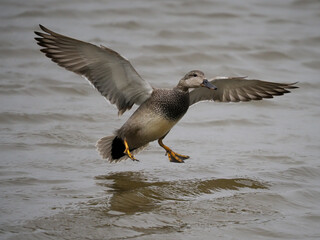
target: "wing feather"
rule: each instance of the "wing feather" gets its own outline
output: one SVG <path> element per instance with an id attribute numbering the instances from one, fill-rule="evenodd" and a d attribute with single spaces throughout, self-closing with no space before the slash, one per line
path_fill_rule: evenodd
<path id="1" fill-rule="evenodd" d="M 261 100 L 265 98 L 273 98 L 273 96 L 283 95 L 283 94 L 291 92 L 287 89 L 299 88 L 293 85 L 297 83 L 282 83 L 270 82 L 252 79 L 245 79 L 245 77 L 218 77 L 209 81 L 218 88 L 216 90 L 212 90 L 205 88 L 198 88 L 190 91 L 190 105 L 195 103 L 201 101 L 211 100 L 219 102 L 237 102 L 242 101 Z"/>
<path id="2" fill-rule="evenodd" d="M 117 106 L 120 115 L 131 108 L 134 104 L 140 105 L 151 96 L 153 89 L 149 83 L 141 78 L 129 61 L 116 52 L 104 46 L 98 46 L 71 38 L 54 32 L 40 25 L 43 32 L 34 32 L 40 37 L 34 37 L 38 44 L 42 47 L 41 51 L 49 58 L 60 66 L 65 68 L 82 76 L 89 80 L 98 91 L 109 101 Z"/>

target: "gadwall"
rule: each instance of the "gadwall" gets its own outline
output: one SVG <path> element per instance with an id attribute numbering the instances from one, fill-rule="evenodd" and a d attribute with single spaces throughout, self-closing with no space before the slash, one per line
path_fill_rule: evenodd
<path id="1" fill-rule="evenodd" d="M 59 65 L 84 77 L 91 82 L 96 89 L 108 100 L 117 106 L 120 116 L 135 104 L 140 105 L 120 129 L 116 130 L 114 135 L 101 138 L 96 145 L 97 149 L 102 157 L 107 159 L 111 162 L 117 162 L 129 158 L 133 160 L 137 160 L 134 155 L 147 146 L 149 142 L 157 140 L 160 146 L 164 148 L 171 162 L 184 162 L 189 156 L 176 153 L 161 142 L 171 129 L 183 116 L 191 105 L 199 101 L 210 100 L 222 102 L 234 102 L 256 100 L 260 100 L 264 98 L 271 98 L 275 95 L 282 95 L 290 92 L 286 89 L 298 88 L 291 83 L 279 83 L 256 80 L 248 80 L 242 77 L 217 77 L 208 81 L 200 70 L 189 71 L 178 83 L 173 89 L 160 89 L 154 88 L 138 74 L 129 61 L 115 51 L 104 46 L 98 46 L 71 38 L 54 32 L 40 25 L 41 29 L 45 32 L 35 32 L 38 45 L 44 47 L 41 51 Z"/>

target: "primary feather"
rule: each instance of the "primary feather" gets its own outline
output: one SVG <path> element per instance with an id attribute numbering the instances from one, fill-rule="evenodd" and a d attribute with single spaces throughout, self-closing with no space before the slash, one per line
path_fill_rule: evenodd
<path id="1" fill-rule="evenodd" d="M 131 108 L 135 104 L 139 105 L 151 96 L 153 89 L 149 83 L 141 78 L 132 66 L 131 63 L 116 52 L 104 46 L 98 46 L 71 38 L 54 32 L 40 25 L 40 27 L 45 33 L 39 32 L 35 32 L 39 37 L 35 38 L 39 45 L 43 47 L 42 51 L 50 58 L 60 66 L 83 76 L 90 81 L 93 85 L 104 97 L 117 106 L 120 115 Z"/>

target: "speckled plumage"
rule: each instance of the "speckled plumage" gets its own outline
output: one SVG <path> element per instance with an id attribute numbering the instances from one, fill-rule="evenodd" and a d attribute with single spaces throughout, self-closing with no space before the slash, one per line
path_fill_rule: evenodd
<path id="1" fill-rule="evenodd" d="M 172 121 L 176 121 L 180 120 L 187 111 L 189 107 L 189 91 L 181 90 L 177 88 L 172 89 L 155 89 L 150 98 L 146 103 L 152 110 L 161 115 L 167 119 Z"/>

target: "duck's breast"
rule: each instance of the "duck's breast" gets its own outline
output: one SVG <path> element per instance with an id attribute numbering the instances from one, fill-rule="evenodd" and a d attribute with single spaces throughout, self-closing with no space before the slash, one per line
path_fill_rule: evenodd
<path id="1" fill-rule="evenodd" d="M 189 107 L 189 92 L 186 92 L 175 89 L 171 90 L 172 89 L 158 89 L 156 90 L 155 90 L 150 100 L 149 106 L 152 110 L 165 118 L 169 120 L 176 121 L 176 122 L 180 120 L 187 111 Z"/>
<path id="2" fill-rule="evenodd" d="M 179 121 L 186 112 L 189 106 L 189 95 L 185 94 L 176 93 L 172 90 L 158 89 L 153 94 L 149 100 L 148 100 L 139 107 L 118 132 L 121 137 L 127 139 L 129 145 L 136 147 L 142 146 L 152 141 L 159 139 L 169 132 L 174 125 Z"/>

